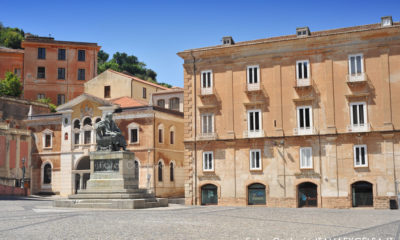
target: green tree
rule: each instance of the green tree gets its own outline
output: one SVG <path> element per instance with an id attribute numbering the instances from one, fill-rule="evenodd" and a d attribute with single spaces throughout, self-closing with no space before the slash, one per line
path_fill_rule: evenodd
<path id="1" fill-rule="evenodd" d="M 1 25 L 0 28 L 0 45 L 7 47 L 16 49 L 21 48 L 21 43 L 24 38 L 24 31 L 18 28 L 13 28 L 5 27 Z"/>
<path id="2" fill-rule="evenodd" d="M 56 112 L 56 107 L 57 107 L 56 105 L 52 103 L 50 98 L 44 98 L 42 99 L 38 99 L 37 102 L 43 103 L 48 105 L 51 111 L 52 112 Z"/>
<path id="3" fill-rule="evenodd" d="M 5 77 L 4 79 L 0 81 L 0 95 L 2 96 L 6 96 L 19 97 L 22 93 L 22 84 L 19 77 L 15 74 L 11 72 L 6 72 Z"/>
<path id="4" fill-rule="evenodd" d="M 98 66 L 99 66 L 105 63 L 105 61 L 106 63 L 109 57 L 109 54 L 105 52 L 102 50 L 101 49 L 98 53 Z"/>

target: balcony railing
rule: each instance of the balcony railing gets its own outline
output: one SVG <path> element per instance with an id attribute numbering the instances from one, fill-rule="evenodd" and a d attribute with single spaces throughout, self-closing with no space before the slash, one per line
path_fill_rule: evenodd
<path id="1" fill-rule="evenodd" d="M 255 138 L 264 137 L 265 135 L 264 130 L 245 130 L 243 134 L 244 138 Z"/>
<path id="2" fill-rule="evenodd" d="M 348 74 L 347 77 L 347 81 L 350 82 L 362 82 L 367 80 L 367 76 L 364 72 L 362 73 L 352 74 Z"/>
<path id="3" fill-rule="evenodd" d="M 307 87 L 311 85 L 311 81 L 308 77 L 307 79 L 297 79 L 297 87 Z"/>
<path id="4" fill-rule="evenodd" d="M 366 132 L 370 131 L 371 128 L 370 123 L 366 123 L 364 124 L 352 124 L 347 126 L 348 133 L 349 132 Z"/>
<path id="5" fill-rule="evenodd" d="M 211 87 L 207 88 L 201 88 L 201 95 L 203 96 L 210 95 L 214 94 L 213 88 Z"/>
<path id="6" fill-rule="evenodd" d="M 200 133 L 197 138 L 199 140 L 213 140 L 217 139 L 217 135 L 218 136 L 216 132 L 211 132 L 209 133 Z"/>
<path id="7" fill-rule="evenodd" d="M 258 91 L 262 88 L 260 88 L 260 84 L 259 82 L 257 83 L 247 83 L 247 91 Z"/>
<path id="8" fill-rule="evenodd" d="M 312 135 L 317 133 L 316 129 L 312 127 L 307 127 L 303 128 L 294 128 L 293 133 L 295 135 Z"/>

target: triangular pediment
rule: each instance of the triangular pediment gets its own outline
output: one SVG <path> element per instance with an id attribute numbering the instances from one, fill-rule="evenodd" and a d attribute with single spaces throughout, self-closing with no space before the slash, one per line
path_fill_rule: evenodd
<path id="1" fill-rule="evenodd" d="M 75 106 L 85 101 L 89 101 L 97 103 L 101 106 L 106 106 L 104 107 L 111 106 L 117 106 L 111 102 L 107 100 L 102 99 L 86 93 L 83 93 L 83 94 L 62 105 L 58 106 L 56 109 L 57 111 L 61 111 L 70 110 Z"/>

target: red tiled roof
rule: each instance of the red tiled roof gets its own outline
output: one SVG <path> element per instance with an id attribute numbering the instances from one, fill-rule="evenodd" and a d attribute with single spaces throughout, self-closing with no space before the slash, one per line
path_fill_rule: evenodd
<path id="1" fill-rule="evenodd" d="M 144 106 L 148 106 L 148 103 L 144 101 L 136 100 L 126 96 L 124 97 L 122 97 L 110 100 L 112 103 L 120 105 L 121 108 L 132 107 Z"/>
<path id="2" fill-rule="evenodd" d="M 13 53 L 22 53 L 23 55 L 24 51 L 23 49 L 15 49 L 3 47 L 0 47 L 0 52 Z"/>
<path id="3" fill-rule="evenodd" d="M 111 69 L 107 69 L 106 71 L 110 71 L 110 72 L 118 74 L 139 82 L 141 82 L 145 84 L 153 86 L 161 89 L 167 90 L 170 89 L 163 86 L 147 81 L 141 79 L 134 76 L 119 72 L 115 71 Z"/>

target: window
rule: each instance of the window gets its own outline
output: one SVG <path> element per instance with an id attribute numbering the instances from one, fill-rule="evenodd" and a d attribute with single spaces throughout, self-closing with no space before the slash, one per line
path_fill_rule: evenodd
<path id="1" fill-rule="evenodd" d="M 158 166 L 158 181 L 161 182 L 163 181 L 163 165 L 162 161 L 159 161 Z"/>
<path id="2" fill-rule="evenodd" d="M 85 50 L 78 50 L 78 61 L 85 61 Z"/>
<path id="3" fill-rule="evenodd" d="M 247 118 L 248 124 L 248 131 L 251 132 L 257 132 L 261 130 L 262 128 L 261 115 L 261 111 L 259 110 L 249 110 L 248 113 L 248 120 Z"/>
<path id="4" fill-rule="evenodd" d="M 206 70 L 208 71 L 202 71 L 201 74 L 201 91 L 202 95 L 211 94 L 212 94 L 213 79 L 212 78 L 212 71 L 210 70 Z"/>
<path id="5" fill-rule="evenodd" d="M 367 146 L 365 145 L 355 145 L 354 148 L 354 166 L 357 167 L 364 167 L 368 166 L 367 150 Z"/>
<path id="6" fill-rule="evenodd" d="M 104 86 L 104 98 L 110 98 L 111 87 L 109 86 Z"/>
<path id="7" fill-rule="evenodd" d="M 44 48 L 38 48 L 38 59 L 46 59 L 46 49 Z"/>
<path id="8" fill-rule="evenodd" d="M 174 144 L 174 132 L 172 129 L 170 132 L 170 144 Z"/>
<path id="9" fill-rule="evenodd" d="M 76 119 L 73 124 L 74 138 L 74 144 L 77 145 L 80 143 L 80 121 L 77 119 Z"/>
<path id="10" fill-rule="evenodd" d="M 37 70 L 37 78 L 40 79 L 44 79 L 45 77 L 45 67 L 38 67 Z"/>
<path id="11" fill-rule="evenodd" d="M 15 68 L 14 70 L 14 74 L 18 76 L 19 77 L 21 77 L 21 68 Z"/>
<path id="12" fill-rule="evenodd" d="M 145 100 L 147 97 L 147 89 L 143 87 L 142 95 L 144 96 L 142 96 Z"/>
<path id="13" fill-rule="evenodd" d="M 202 133 L 206 134 L 207 133 L 213 133 L 214 131 L 214 114 L 203 114 L 202 117 Z"/>
<path id="14" fill-rule="evenodd" d="M 45 94 L 41 93 L 40 93 L 38 94 L 37 95 L 37 99 L 39 100 L 40 99 L 44 99 L 45 98 Z"/>
<path id="15" fill-rule="evenodd" d="M 92 120 L 90 117 L 86 117 L 83 122 L 84 138 L 84 144 L 90 144 L 91 142 L 92 125 Z"/>
<path id="16" fill-rule="evenodd" d="M 157 101 L 157 106 L 164 108 L 165 108 L 165 100 L 161 99 Z"/>
<path id="17" fill-rule="evenodd" d="M 46 163 L 43 168 L 43 184 L 51 184 L 52 176 L 52 168 L 50 163 Z"/>
<path id="18" fill-rule="evenodd" d="M 85 80 L 85 69 L 78 69 L 78 80 Z"/>
<path id="19" fill-rule="evenodd" d="M 180 103 L 179 98 L 171 98 L 169 101 L 169 109 L 179 111 L 179 107 Z"/>
<path id="20" fill-rule="evenodd" d="M 312 153 L 312 148 L 310 147 L 302 147 L 304 148 L 300 148 L 300 168 L 303 169 L 309 169 L 313 168 Z"/>
<path id="21" fill-rule="evenodd" d="M 298 109 L 297 110 L 298 132 L 296 133 L 301 134 L 311 134 L 313 130 L 312 129 L 312 110 L 311 106 L 300 106 L 296 108 Z"/>
<path id="22" fill-rule="evenodd" d="M 58 49 L 58 60 L 66 60 L 66 49 Z"/>
<path id="23" fill-rule="evenodd" d="M 133 128 L 131 129 L 130 130 L 130 143 L 138 143 L 138 128 Z"/>
<path id="24" fill-rule="evenodd" d="M 159 143 L 163 143 L 163 136 L 164 138 L 163 134 L 163 130 L 164 128 L 162 124 L 161 123 L 158 127 L 158 141 Z"/>
<path id="25" fill-rule="evenodd" d="M 84 131 L 84 144 L 90 144 L 91 142 L 91 131 Z"/>
<path id="26" fill-rule="evenodd" d="M 214 170 L 213 157 L 213 152 L 204 152 L 203 155 L 203 171 L 212 171 Z"/>
<path id="27" fill-rule="evenodd" d="M 52 131 L 49 129 L 45 129 L 42 133 L 43 139 L 42 137 L 43 141 L 43 148 L 52 148 L 52 139 L 53 131 Z"/>
<path id="28" fill-rule="evenodd" d="M 351 126 L 354 128 L 362 128 L 367 126 L 367 120 L 366 103 L 364 102 L 360 102 L 356 103 L 352 103 L 350 104 Z"/>
<path id="29" fill-rule="evenodd" d="M 65 95 L 63 94 L 58 94 L 57 97 L 57 105 L 60 105 L 65 103 Z"/>
<path id="30" fill-rule="evenodd" d="M 260 170 L 262 169 L 261 164 L 261 151 L 259 150 L 250 150 L 250 170 Z"/>
<path id="31" fill-rule="evenodd" d="M 251 205 L 265 205 L 266 203 L 265 185 L 257 183 L 255 183 L 249 186 L 248 187 L 248 204 Z"/>
<path id="32" fill-rule="evenodd" d="M 356 55 L 349 55 L 349 74 L 352 75 L 358 75 L 364 72 L 363 69 L 363 56 L 362 54 L 358 54 Z"/>
<path id="33" fill-rule="evenodd" d="M 171 182 L 174 181 L 174 164 L 172 161 L 170 164 L 170 180 Z"/>
<path id="34" fill-rule="evenodd" d="M 47 148 L 51 147 L 51 138 L 52 138 L 50 134 L 46 134 L 45 137 L 45 147 Z"/>
<path id="35" fill-rule="evenodd" d="M 248 66 L 247 69 L 247 78 L 248 84 L 255 84 L 259 83 L 259 66 Z"/>
<path id="36" fill-rule="evenodd" d="M 65 80 L 65 68 L 58 68 L 58 79 L 61 80 Z"/>
<path id="37" fill-rule="evenodd" d="M 296 64 L 297 78 L 298 80 L 305 79 L 309 79 L 310 72 L 309 65 L 309 61 L 307 60 L 300 60 L 302 61 L 297 61 Z"/>
<path id="38" fill-rule="evenodd" d="M 80 141 L 79 137 L 80 139 L 80 133 L 78 132 L 74 134 L 74 144 L 77 145 L 78 145 Z"/>

